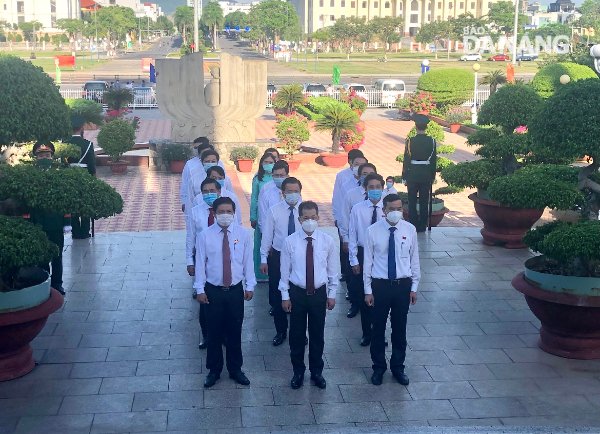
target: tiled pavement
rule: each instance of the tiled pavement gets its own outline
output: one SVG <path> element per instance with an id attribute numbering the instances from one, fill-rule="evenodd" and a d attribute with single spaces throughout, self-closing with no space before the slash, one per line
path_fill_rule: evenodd
<path id="1" fill-rule="evenodd" d="M 579 426 L 592 426 L 591 432 L 600 430 L 600 361 L 574 361 L 549 355 L 536 348 L 538 324 L 520 294 L 511 288 L 510 280 L 529 253 L 482 246 L 477 228 L 435 228 L 420 238 L 423 277 L 418 302 L 409 312 L 407 370 L 412 383 L 406 388 L 394 382 L 388 372 L 381 387 L 369 385 L 370 361 L 368 349 L 359 346 L 360 320 L 345 318 L 347 304 L 340 289 L 337 307 L 326 316 L 325 376 L 329 383 L 325 392 L 307 384 L 296 392 L 289 387 L 291 369 L 287 343 L 276 349 L 269 343 L 275 331 L 268 313 L 266 286 L 260 285 L 253 300 L 247 304 L 243 338 L 245 369 L 253 384 L 249 387 L 236 386 L 225 374 L 212 390 L 203 390 L 205 352 L 198 350 L 197 303 L 190 298 L 191 281 L 184 272 L 184 232 L 101 233 L 94 239 L 68 244 L 64 257 L 67 295 L 64 307 L 52 316 L 34 344 L 37 367 L 29 376 L 0 384 L 0 433 L 103 432 L 309 432 L 426 432 L 458 430 L 473 426 L 496 426 L 495 432 L 533 432 L 561 431 L 547 426 L 568 427 L 560 432 L 572 432 Z M 482 428 L 477 432 L 490 432 L 492 428 Z"/>

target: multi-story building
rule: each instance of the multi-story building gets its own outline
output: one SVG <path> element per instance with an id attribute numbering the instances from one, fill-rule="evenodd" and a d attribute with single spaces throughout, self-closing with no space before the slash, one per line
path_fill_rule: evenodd
<path id="1" fill-rule="evenodd" d="M 368 21 L 375 17 L 403 17 L 404 23 L 403 27 L 405 36 L 414 36 L 422 24 L 455 18 L 463 14 L 469 13 L 476 17 L 481 17 L 489 13 L 489 3 L 495 0 L 289 0 L 295 7 L 300 18 L 303 32 L 310 34 L 316 30 L 333 25 L 337 19 L 347 17 L 362 17 Z"/>
<path id="2" fill-rule="evenodd" d="M 56 20 L 66 18 L 75 19 L 80 18 L 81 10 L 80 0 L 0 0 L 0 21 L 4 21 L 10 24 L 17 24 L 25 22 L 36 21 L 41 22 L 43 31 L 51 31 L 56 29 Z"/>

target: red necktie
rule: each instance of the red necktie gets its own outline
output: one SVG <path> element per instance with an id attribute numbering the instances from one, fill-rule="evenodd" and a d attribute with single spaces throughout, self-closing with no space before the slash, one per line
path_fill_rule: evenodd
<path id="1" fill-rule="evenodd" d="M 306 264 L 306 289 L 308 295 L 312 295 L 315 293 L 314 270 L 313 245 L 312 243 L 313 237 L 307 237 Z"/>
<path id="2" fill-rule="evenodd" d="M 208 226 L 212 226 L 214 224 L 215 220 L 215 215 L 213 209 L 214 208 L 209 208 L 208 225 Z"/>
<path id="3" fill-rule="evenodd" d="M 223 230 L 222 228 L 223 236 L 223 244 L 222 248 L 223 256 L 223 287 L 230 287 L 232 283 L 232 278 L 231 259 L 230 248 L 228 240 L 228 231 L 225 227 Z"/>

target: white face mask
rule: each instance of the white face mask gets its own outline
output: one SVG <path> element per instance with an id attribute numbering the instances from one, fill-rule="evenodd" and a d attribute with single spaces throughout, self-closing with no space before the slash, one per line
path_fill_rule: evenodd
<path id="1" fill-rule="evenodd" d="M 399 222 L 402 218 L 402 212 L 400 211 L 391 211 L 387 214 L 386 218 L 390 223 L 395 224 Z"/>
<path id="2" fill-rule="evenodd" d="M 298 193 L 288 193 L 284 195 L 285 202 L 289 205 L 291 206 L 295 206 L 300 200 L 300 194 Z"/>
<path id="3" fill-rule="evenodd" d="M 216 221 L 219 226 L 226 227 L 230 226 L 234 219 L 234 215 L 232 214 L 217 214 L 216 217 Z"/>
<path id="4" fill-rule="evenodd" d="M 358 174 L 359 166 L 354 166 L 352 167 L 352 171 L 354 175 L 354 176 L 358 176 Z"/>
<path id="5" fill-rule="evenodd" d="M 304 220 L 302 223 L 302 227 L 304 231 L 308 234 L 312 233 L 316 230 L 318 226 L 318 222 L 315 220 L 310 219 L 308 220 Z"/>

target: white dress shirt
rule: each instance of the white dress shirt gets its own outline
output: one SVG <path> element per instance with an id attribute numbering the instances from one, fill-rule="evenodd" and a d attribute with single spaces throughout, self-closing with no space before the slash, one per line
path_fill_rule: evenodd
<path id="1" fill-rule="evenodd" d="M 217 223 L 201 232 L 196 241 L 196 265 L 194 287 L 197 294 L 205 293 L 205 286 L 206 282 L 216 286 L 223 286 L 223 254 L 222 250 L 223 240 L 223 229 Z M 244 281 L 246 291 L 253 292 L 256 285 L 256 280 L 254 272 L 253 249 L 253 239 L 250 235 L 250 231 L 234 223 L 227 228 L 231 258 L 232 286 Z"/>
<path id="2" fill-rule="evenodd" d="M 186 225 L 186 266 L 194 265 L 194 261 L 193 250 L 195 246 L 198 235 L 208 227 L 208 219 L 210 212 L 210 207 L 203 200 L 185 214 Z"/>
<path id="3" fill-rule="evenodd" d="M 242 214 L 239 202 L 237 196 L 234 192 L 229 190 L 222 186 L 221 193 L 221 197 L 228 197 L 232 199 L 235 205 L 235 220 L 238 224 L 242 225 Z M 201 203 L 205 203 L 203 197 L 202 193 L 195 195 L 193 202 L 193 207 Z"/>
<path id="4" fill-rule="evenodd" d="M 282 251 L 284 241 L 288 234 L 288 227 L 290 211 L 290 206 L 284 201 L 280 201 L 279 203 L 270 208 L 264 221 L 264 225 L 262 228 L 262 235 L 260 251 L 261 257 L 261 263 L 265 264 L 270 250 L 272 248 L 280 252 Z M 298 209 L 300 201 L 292 208 L 294 216 L 294 233 L 302 228 L 298 218 Z"/>
<path id="5" fill-rule="evenodd" d="M 333 238 L 318 228 L 312 235 L 314 272 L 315 289 L 327 284 L 327 298 L 335 298 L 340 278 L 340 260 Z M 279 289 L 282 295 L 282 300 L 289 300 L 289 290 L 290 282 L 299 287 L 306 288 L 306 263 L 307 235 L 304 230 L 299 230 L 285 239 L 281 256 L 281 279 L 279 283 Z"/>
<path id="6" fill-rule="evenodd" d="M 390 187 L 392 188 L 384 188 L 383 193 L 383 197 L 384 197 L 390 194 L 397 194 L 397 189 L 394 187 Z"/>
<path id="7" fill-rule="evenodd" d="M 336 222 L 337 220 L 338 222 L 341 209 L 345 192 L 343 188 L 345 184 L 352 180 L 355 180 L 352 168 L 349 167 L 337 173 L 335 180 L 332 198 L 333 215 Z"/>
<path id="8" fill-rule="evenodd" d="M 382 207 L 383 205 L 381 200 L 375 205 L 369 200 L 363 200 L 355 205 L 352 209 L 350 217 L 349 232 L 349 260 L 350 266 L 359 265 L 358 255 L 358 247 L 364 247 L 365 243 L 366 230 L 371 225 L 374 207 L 376 208 L 376 222 L 384 218 Z"/>
<path id="9" fill-rule="evenodd" d="M 273 181 L 268 181 L 263 187 L 260 191 L 258 199 L 258 224 L 261 231 L 265 223 L 265 219 L 271 207 L 282 201 L 283 199 L 281 191 L 275 184 Z"/>
<path id="10" fill-rule="evenodd" d="M 190 173 L 193 167 L 194 168 L 202 167 L 202 163 L 197 155 L 186 162 L 183 169 L 180 187 L 180 200 L 182 204 L 187 204 L 190 199 L 188 195 L 189 193 L 189 187 Z"/>
<path id="11" fill-rule="evenodd" d="M 391 226 L 385 218 L 367 228 L 364 250 L 364 294 L 372 294 L 372 278 L 383 279 L 388 279 L 388 253 L 390 230 Z M 420 267 L 416 227 L 401 219 L 396 225 L 396 232 L 394 230 L 396 274 L 396 279 L 410 277 L 412 281 L 411 291 L 416 292 L 420 278 Z"/>
<path id="12" fill-rule="evenodd" d="M 366 193 L 363 187 L 355 186 L 349 188 L 345 193 L 342 207 L 338 222 L 338 226 L 343 242 L 348 242 L 349 232 L 349 226 L 350 214 L 353 206 L 358 203 L 365 200 Z"/>
<path id="13" fill-rule="evenodd" d="M 192 199 L 199 194 L 201 194 L 201 185 L 203 181 L 207 178 L 206 172 L 203 166 L 200 166 L 200 168 L 192 168 L 190 172 L 190 180 L 188 184 L 188 198 Z M 223 187 L 224 188 L 230 191 L 233 191 L 233 187 L 230 179 L 225 175 L 225 181 Z"/>

